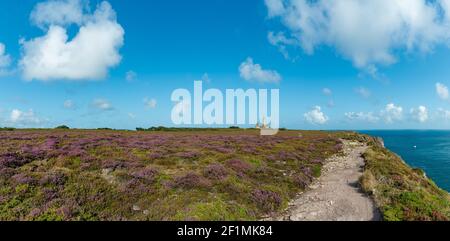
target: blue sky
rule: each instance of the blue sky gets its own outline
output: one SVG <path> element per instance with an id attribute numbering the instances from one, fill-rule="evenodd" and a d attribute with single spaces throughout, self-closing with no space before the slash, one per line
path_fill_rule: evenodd
<path id="1" fill-rule="evenodd" d="M 450 82 L 450 36 L 445 4 L 446 0 L 437 1 L 413 0 L 409 9 L 393 1 L 338 1 L 332 6 L 324 1 L 317 2 L 280 0 L 254 1 L 197 0 L 187 1 L 129 1 L 111 0 L 106 2 L 91 0 L 23 1 L 19 4 L 12 0 L 3 0 L 0 5 L 0 126 L 31 127 L 51 127 L 63 124 L 79 128 L 109 127 L 130 129 L 160 125 L 172 126 L 170 116 L 173 105 L 169 97 L 175 88 L 193 88 L 193 81 L 208 77 L 203 88 L 257 88 L 280 88 L 280 122 L 282 127 L 306 129 L 450 129 L 450 105 L 447 86 Z M 253 59 L 252 72 L 246 78 L 238 69 L 248 58 Z M 370 22 L 366 13 L 385 14 L 384 21 Z M 62 46 L 53 45 L 65 35 L 66 30 L 68 35 Z M 412 18 L 410 12 L 414 12 L 420 17 Z"/>

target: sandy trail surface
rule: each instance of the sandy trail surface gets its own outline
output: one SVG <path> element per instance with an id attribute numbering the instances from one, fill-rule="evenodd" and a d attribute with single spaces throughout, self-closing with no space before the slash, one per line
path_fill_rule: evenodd
<path id="1" fill-rule="evenodd" d="M 363 173 L 364 163 L 362 155 L 368 147 L 364 144 L 344 140 L 344 155 L 336 155 L 328 159 L 324 165 L 321 177 L 316 180 L 304 193 L 299 194 L 297 198 L 290 202 L 289 207 L 285 212 L 278 217 L 272 218 L 270 220 L 312 221 L 361 221 L 380 220 L 381 218 L 371 198 L 362 192 L 359 183 L 359 179 Z"/>

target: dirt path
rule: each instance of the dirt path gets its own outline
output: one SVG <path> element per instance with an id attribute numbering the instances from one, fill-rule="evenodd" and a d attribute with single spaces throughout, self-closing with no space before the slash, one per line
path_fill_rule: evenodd
<path id="1" fill-rule="evenodd" d="M 364 160 L 361 156 L 368 147 L 357 142 L 344 141 L 344 155 L 329 158 L 323 168 L 323 172 L 321 177 L 311 185 L 309 190 L 299 196 L 289 204 L 289 208 L 282 216 L 273 219 L 278 220 L 307 221 L 353 221 L 380 220 L 380 216 L 374 205 L 373 201 L 360 190 L 359 183 L 359 179 L 362 174 L 364 164 Z"/>

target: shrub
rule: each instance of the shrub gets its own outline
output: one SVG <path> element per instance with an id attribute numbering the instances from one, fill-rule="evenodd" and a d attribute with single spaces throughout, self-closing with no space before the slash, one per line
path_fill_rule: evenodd
<path id="1" fill-rule="evenodd" d="M 281 207 L 282 201 L 282 200 L 279 194 L 268 190 L 264 190 L 258 189 L 252 192 L 252 200 L 256 203 L 257 207 L 265 212 L 271 212 L 275 211 Z"/>
<path id="2" fill-rule="evenodd" d="M 39 182 L 40 185 L 48 185 L 63 186 L 67 180 L 67 178 L 65 174 L 61 173 L 51 173 L 42 177 Z"/>
<path id="3" fill-rule="evenodd" d="M 16 153 L 8 153 L 0 155 L 0 169 L 7 168 L 15 168 L 20 167 L 32 161 L 31 159 L 24 156 L 20 155 Z"/>
<path id="4" fill-rule="evenodd" d="M 14 131 L 15 129 L 16 128 L 6 127 L 2 127 L 1 129 L 0 127 L 0 131 Z"/>
<path id="5" fill-rule="evenodd" d="M 145 168 L 142 170 L 137 171 L 132 174 L 133 177 L 146 183 L 152 183 L 155 181 L 158 174 L 158 171 L 152 168 Z"/>
<path id="6" fill-rule="evenodd" d="M 115 170 L 117 169 L 126 167 L 126 165 L 123 161 L 113 160 L 107 160 L 102 162 L 102 168 L 105 169 L 110 169 Z"/>
<path id="7" fill-rule="evenodd" d="M 190 189 L 193 188 L 202 187 L 206 187 L 210 185 L 208 181 L 197 174 L 192 172 L 191 172 L 187 174 L 186 175 L 175 178 L 173 185 L 174 187 Z"/>
<path id="8" fill-rule="evenodd" d="M 293 182 L 294 182 L 296 186 L 300 187 L 302 189 L 306 189 L 311 182 L 312 180 L 311 178 L 305 175 L 301 174 L 298 174 L 293 177 Z"/>
<path id="9" fill-rule="evenodd" d="M 23 173 L 20 173 L 15 175 L 11 178 L 15 183 L 20 184 L 26 184 L 33 185 L 37 183 L 35 179 L 34 178 Z"/>
<path id="10" fill-rule="evenodd" d="M 203 172 L 205 177 L 216 180 L 221 180 L 227 177 L 228 173 L 228 172 L 224 166 L 220 164 L 211 164 L 205 168 Z"/>
<path id="11" fill-rule="evenodd" d="M 66 130 L 71 129 L 67 126 L 65 125 L 61 125 L 54 128 L 57 129 L 62 129 Z"/>
<path id="12" fill-rule="evenodd" d="M 176 155 L 179 157 L 185 159 L 195 159 L 199 157 L 201 155 L 198 152 L 194 151 L 191 151 L 187 152 L 183 152 Z"/>
<path id="13" fill-rule="evenodd" d="M 226 162 L 227 167 L 228 166 L 235 171 L 240 173 L 245 172 L 251 169 L 252 165 L 248 163 L 239 159 L 231 159 Z"/>

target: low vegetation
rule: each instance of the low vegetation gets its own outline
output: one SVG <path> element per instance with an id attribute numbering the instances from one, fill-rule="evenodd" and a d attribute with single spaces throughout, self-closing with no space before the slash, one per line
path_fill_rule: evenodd
<path id="1" fill-rule="evenodd" d="M 176 132 L 160 130 L 156 132 L 147 131 L 71 130 L 61 128 L 52 130 L 0 130 L 0 220 L 256 220 L 285 208 L 289 200 L 308 185 L 313 178 L 320 175 L 323 160 L 340 151 L 342 147 L 337 135 L 323 132 L 282 131 L 276 136 L 260 136 L 258 130 L 226 129 L 222 130 L 188 131 L 176 130 Z"/>
<path id="2" fill-rule="evenodd" d="M 366 161 L 366 165 L 364 173 L 360 181 L 362 187 L 365 192 L 372 196 L 381 212 L 384 220 L 389 221 L 448 221 L 450 218 L 450 197 L 448 193 L 436 186 L 434 182 L 426 176 L 422 170 L 409 167 L 401 158 L 384 147 L 377 139 L 368 136 L 352 134 L 346 138 L 356 139 L 369 144 L 369 148 L 364 155 Z"/>

